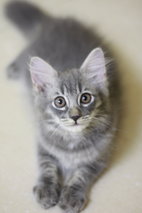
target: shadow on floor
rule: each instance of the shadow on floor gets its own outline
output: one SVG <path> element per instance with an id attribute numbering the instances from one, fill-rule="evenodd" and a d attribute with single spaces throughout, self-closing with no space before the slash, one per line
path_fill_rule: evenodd
<path id="1" fill-rule="evenodd" d="M 137 136 L 140 130 L 140 122 L 142 119 L 142 87 L 141 80 L 138 74 L 139 71 L 138 68 L 134 67 L 130 60 L 123 58 L 122 60 L 122 56 L 121 54 L 119 65 L 120 63 L 120 73 L 122 81 L 122 105 L 121 107 L 122 113 L 120 125 L 118 129 L 117 134 L 116 144 L 112 161 L 112 165 L 120 162 L 123 158 L 124 157 L 132 151 L 137 143 Z"/>

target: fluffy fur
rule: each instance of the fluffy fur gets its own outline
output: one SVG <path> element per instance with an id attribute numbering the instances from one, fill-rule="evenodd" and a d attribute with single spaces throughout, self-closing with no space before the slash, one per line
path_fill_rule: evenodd
<path id="1" fill-rule="evenodd" d="M 108 61 L 112 57 L 109 50 L 105 46 L 100 37 L 73 19 L 56 19 L 43 13 L 35 7 L 25 2 L 10 2 L 6 8 L 6 14 L 25 34 L 30 41 L 29 45 L 8 68 L 8 76 L 23 77 L 30 86 L 33 85 L 35 105 L 36 107 L 39 127 L 38 148 L 39 176 L 37 184 L 34 188 L 35 197 L 42 207 L 47 209 L 57 204 L 67 213 L 78 213 L 84 208 L 88 200 L 88 191 L 96 179 L 107 165 L 114 137 L 117 124 L 119 97 L 118 99 L 119 90 L 116 66 L 112 60 L 108 65 Z M 31 59 L 29 63 L 29 55 Z M 30 64 L 29 68 L 26 64 Z"/>

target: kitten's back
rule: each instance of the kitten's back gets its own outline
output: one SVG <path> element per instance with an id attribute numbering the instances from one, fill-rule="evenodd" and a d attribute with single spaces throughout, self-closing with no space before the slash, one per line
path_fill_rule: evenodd
<path id="1" fill-rule="evenodd" d="M 79 68 L 84 60 L 91 50 L 97 47 L 101 47 L 105 53 L 105 57 L 111 58 L 111 54 L 108 48 L 105 47 L 104 40 L 97 33 L 89 29 L 77 21 L 71 18 L 55 18 L 47 14 L 45 15 L 40 9 L 33 5 L 27 2 L 21 1 L 11 1 L 6 6 L 6 13 L 8 17 L 26 36 L 28 38 L 32 41 L 28 47 L 18 58 L 18 64 L 20 64 L 20 67 L 27 67 L 27 63 L 29 62 L 29 57 L 36 56 L 40 57 L 51 64 L 56 70 L 60 71 L 65 70 L 69 70 L 73 68 Z"/>

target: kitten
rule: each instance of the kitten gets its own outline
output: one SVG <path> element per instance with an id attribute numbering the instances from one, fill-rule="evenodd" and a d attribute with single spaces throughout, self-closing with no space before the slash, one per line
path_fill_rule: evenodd
<path id="1" fill-rule="evenodd" d="M 119 99 L 118 94 L 119 88 L 116 67 L 113 60 L 109 63 L 111 56 L 109 50 L 105 46 L 100 37 L 73 19 L 54 18 L 41 12 L 39 9 L 26 2 L 10 2 L 6 8 L 6 14 L 25 34 L 29 41 L 29 45 L 17 58 L 10 66 L 8 70 L 8 75 L 12 77 L 21 77 L 25 79 L 29 86 L 33 85 L 34 99 L 39 125 L 38 148 L 39 176 L 37 184 L 34 188 L 34 193 L 37 200 L 42 207 L 47 209 L 57 204 L 67 213 L 78 213 L 84 208 L 88 200 L 88 191 L 94 182 L 106 167 L 113 142 L 117 125 Z M 27 63 L 30 63 L 29 68 L 29 73 Z M 31 60 L 29 61 L 29 56 L 31 56 Z"/>

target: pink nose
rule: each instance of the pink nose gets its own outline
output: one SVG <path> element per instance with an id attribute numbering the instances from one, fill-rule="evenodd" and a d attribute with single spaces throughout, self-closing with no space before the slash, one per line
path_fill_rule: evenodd
<path id="1" fill-rule="evenodd" d="M 75 115 L 75 116 L 70 117 L 76 122 L 81 116 L 79 115 Z"/>

